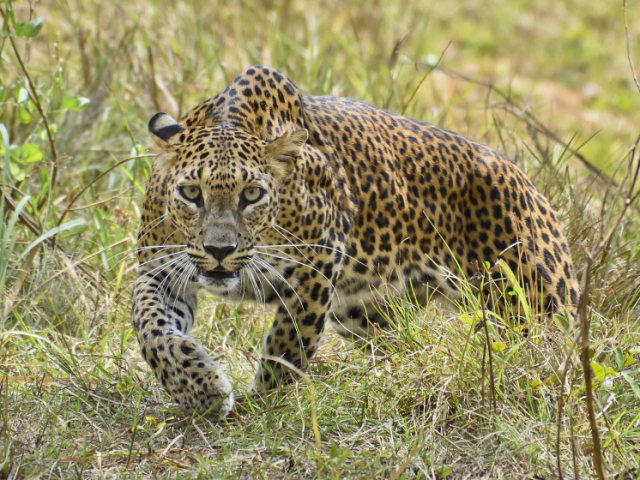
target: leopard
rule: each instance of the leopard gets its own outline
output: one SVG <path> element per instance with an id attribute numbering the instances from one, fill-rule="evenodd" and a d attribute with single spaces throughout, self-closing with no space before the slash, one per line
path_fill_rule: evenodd
<path id="1" fill-rule="evenodd" d="M 143 356 L 166 391 L 183 411 L 223 418 L 234 408 L 234 387 L 220 365 L 191 334 L 196 316 L 199 292 L 207 292 L 226 302 L 251 302 L 272 307 L 273 322 L 264 338 L 255 376 L 245 395 L 261 395 L 303 376 L 328 325 L 347 339 L 369 339 L 389 328 L 390 320 L 380 307 L 384 291 L 412 291 L 415 298 L 427 298 L 433 292 L 456 303 L 470 287 L 481 293 L 491 278 L 519 284 L 528 297 L 542 304 L 545 314 L 575 309 L 580 293 L 568 241 L 555 209 L 516 163 L 487 146 L 446 129 L 344 97 L 305 95 L 287 76 L 274 68 L 257 65 L 238 75 L 229 86 L 176 120 L 163 111 L 152 116 L 147 129 L 157 152 L 144 196 L 137 242 L 138 271 L 133 288 L 133 324 Z"/>

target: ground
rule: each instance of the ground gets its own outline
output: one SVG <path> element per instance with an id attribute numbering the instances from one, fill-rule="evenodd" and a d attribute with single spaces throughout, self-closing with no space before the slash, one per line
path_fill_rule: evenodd
<path id="1" fill-rule="evenodd" d="M 142 195 L 153 158 L 144 157 L 147 145 L 146 122 L 158 110 L 177 117 L 226 86 L 241 71 L 257 62 L 283 70 L 305 93 L 349 96 L 463 133 L 511 156 L 558 209 L 568 234 L 579 279 L 584 279 L 586 253 L 613 224 L 622 200 L 613 194 L 625 177 L 627 154 L 638 134 L 637 119 L 640 97 L 628 61 L 623 4 L 585 0 L 416 2 L 400 7 L 397 2 L 304 2 L 297 0 L 253 2 L 133 2 L 129 5 L 73 0 L 63 3 L 4 3 L 3 15 L 12 4 L 20 37 L 2 42 L 0 126 L 4 201 L 0 251 L 1 312 L 0 333 L 0 478 L 351 478 L 554 478 L 592 475 L 593 446 L 585 407 L 583 377 L 576 351 L 569 358 L 558 437 L 559 380 L 567 353 L 572 351 L 576 331 L 559 318 L 530 326 L 527 338 L 513 326 L 468 305 L 454 308 L 433 302 L 426 311 L 418 310 L 411 298 L 396 298 L 388 315 L 396 327 L 370 351 L 361 351 L 333 335 L 324 342 L 304 381 L 280 391 L 263 404 L 248 400 L 223 422 L 179 416 L 140 356 L 130 319 L 130 292 L 135 267 L 132 254 Z M 590 317 L 596 406 L 607 474 L 636 479 L 640 454 L 639 292 L 640 214 L 633 204 L 606 249 L 594 260 Z M 271 313 L 248 305 L 226 305 L 204 297 L 195 334 L 224 366 L 240 392 L 248 386 Z M 640 7 L 628 5 L 630 59 L 640 66 Z M 29 95 L 23 64 L 38 95 Z"/>

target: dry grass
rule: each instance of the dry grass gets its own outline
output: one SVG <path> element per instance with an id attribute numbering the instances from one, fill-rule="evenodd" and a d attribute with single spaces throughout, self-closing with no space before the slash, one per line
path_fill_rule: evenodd
<path id="1" fill-rule="evenodd" d="M 393 298 L 389 317 L 397 326 L 365 352 L 329 334 L 310 369 L 311 386 L 303 382 L 274 393 L 263 405 L 247 399 L 232 418 L 219 423 L 179 416 L 140 356 L 130 322 L 130 286 L 135 267 L 131 256 L 143 192 L 153 159 L 145 157 L 146 121 L 159 109 L 178 116 L 221 89 L 239 72 L 258 62 L 284 70 L 306 93 L 350 96 L 458 131 L 506 153 L 525 169 L 561 213 L 581 279 L 586 256 L 623 206 L 614 186 L 624 184 L 625 155 L 638 134 L 635 119 L 640 100 L 627 64 L 623 6 L 582 0 L 564 2 L 484 1 L 397 3 L 387 0 L 373 2 L 221 1 L 118 3 L 75 1 L 13 4 L 19 22 L 42 16 L 45 27 L 33 39 L 15 39 L 16 50 L 32 81 L 32 94 L 10 40 L 2 41 L 0 123 L 12 148 L 1 137 L 3 187 L 0 268 L 3 318 L 0 327 L 0 478 L 388 478 L 589 478 L 593 474 L 591 441 L 575 328 L 567 318 L 529 324 L 530 336 L 524 337 L 505 319 L 494 317 L 479 329 L 480 313 L 473 299 L 453 310 L 435 302 L 422 311 L 408 298 Z M 621 479 L 640 477 L 640 357 L 640 226 L 637 206 L 632 205 L 606 252 L 596 258 L 592 271 L 591 337 L 596 407 L 606 473 Z M 249 306 L 225 305 L 204 297 L 195 334 L 225 366 L 240 393 L 249 383 L 270 313 Z M 639 7 L 628 6 L 630 53 L 638 58 Z M 55 140 L 58 173 L 53 174 L 54 155 L 36 104 L 40 102 Z M 27 247 L 45 232 L 53 232 L 28 252 Z M 321 450 L 318 460 L 314 427 L 318 428 Z M 569 359 L 564 383 L 560 381 L 565 358 Z M 558 425 L 559 395 L 564 408 Z"/>

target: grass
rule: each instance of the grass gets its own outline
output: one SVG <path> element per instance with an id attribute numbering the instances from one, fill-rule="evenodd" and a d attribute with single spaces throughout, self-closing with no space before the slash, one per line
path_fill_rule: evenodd
<path id="1" fill-rule="evenodd" d="M 452 129 L 480 140 L 515 159 L 557 207 L 567 231 L 579 277 L 584 277 L 585 254 L 612 223 L 623 202 L 610 192 L 602 209 L 610 177 L 623 184 L 625 166 L 615 171 L 635 139 L 640 98 L 628 66 L 622 5 L 588 0 L 548 1 L 372 2 L 231 1 L 209 2 L 107 2 L 73 0 L 41 3 L 4 3 L 3 17 L 25 23 L 40 16 L 45 24 L 19 25 L 21 38 L 2 38 L 0 125 L 3 187 L 0 262 L 1 313 L 0 336 L 0 478 L 538 478 L 591 478 L 593 444 L 585 407 L 584 386 L 575 329 L 561 318 L 531 324 L 528 338 L 515 331 L 506 319 L 494 317 L 481 328 L 483 314 L 472 301 L 453 310 L 435 301 L 422 310 L 409 298 L 390 298 L 392 330 L 365 352 L 329 334 L 310 369 L 309 379 L 273 394 L 263 405 L 248 398 L 233 417 L 219 423 L 179 416 L 140 356 L 130 319 L 130 288 L 135 269 L 132 253 L 144 188 L 153 159 L 146 156 L 146 122 L 159 109 L 177 117 L 226 86 L 237 73 L 258 62 L 284 70 L 306 93 L 350 96 Z M 640 324 L 640 226 L 637 206 L 632 205 L 606 252 L 596 258 L 592 271 L 591 338 L 596 410 L 607 475 L 623 479 L 640 477 Z M 221 359 L 240 393 L 249 383 L 270 314 L 249 305 L 228 305 L 203 297 L 196 333 L 213 357 Z M 638 60 L 640 6 L 628 5 L 631 57 Z M 585 167 L 585 161 L 605 174 L 600 178 Z M 558 381 L 568 357 L 565 382 Z"/>

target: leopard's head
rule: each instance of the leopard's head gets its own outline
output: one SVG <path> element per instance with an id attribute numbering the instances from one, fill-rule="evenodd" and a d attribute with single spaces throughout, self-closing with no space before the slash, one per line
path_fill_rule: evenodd
<path id="1" fill-rule="evenodd" d="M 226 124 L 186 129 L 167 114 L 162 112 L 155 115 L 149 123 L 149 134 L 162 152 L 154 168 L 164 177 L 163 195 L 166 200 L 166 212 L 174 227 L 181 232 L 186 240 L 185 250 L 201 285 L 214 293 L 223 294 L 230 292 L 238 285 L 240 271 L 252 261 L 260 234 L 274 224 L 279 208 L 279 188 L 282 181 L 293 171 L 296 157 L 301 154 L 309 133 L 304 129 L 288 132 L 272 141 L 265 141 L 243 130 Z"/>

